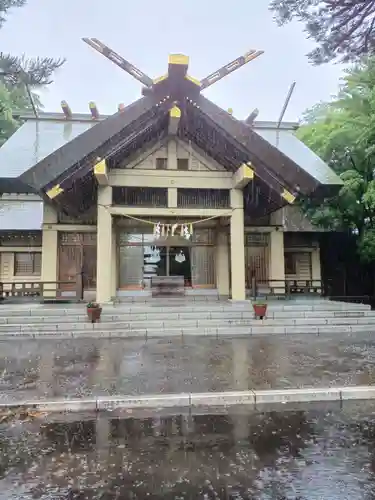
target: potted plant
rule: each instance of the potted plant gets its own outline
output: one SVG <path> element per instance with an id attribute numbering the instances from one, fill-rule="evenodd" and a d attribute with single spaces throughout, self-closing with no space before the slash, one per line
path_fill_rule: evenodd
<path id="1" fill-rule="evenodd" d="M 259 302 L 257 301 L 252 303 L 255 316 L 256 319 L 262 319 L 266 316 L 267 310 L 267 304 L 263 302 Z"/>
<path id="2" fill-rule="evenodd" d="M 87 305 L 87 314 L 88 318 L 91 323 L 95 323 L 100 320 L 102 309 L 98 303 L 94 302 L 89 302 Z"/>

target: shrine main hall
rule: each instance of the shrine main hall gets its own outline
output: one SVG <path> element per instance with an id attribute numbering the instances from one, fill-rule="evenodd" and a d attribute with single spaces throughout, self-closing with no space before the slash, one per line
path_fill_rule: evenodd
<path id="1" fill-rule="evenodd" d="M 117 297 L 148 296 L 152 294 L 152 282 L 155 277 L 180 277 L 186 295 L 216 295 L 242 301 L 255 282 L 264 290 L 276 283 L 281 294 L 288 279 L 321 282 L 318 230 L 303 215 L 297 203 L 302 198 L 323 198 L 337 192 L 342 183 L 338 176 L 294 135 L 298 124 L 257 121 L 253 115 L 244 120 L 235 119 L 231 110 L 222 109 L 206 98 L 202 91 L 216 79 L 215 74 L 199 81 L 188 75 L 188 57 L 178 54 L 169 56 L 168 74 L 153 81 L 140 71 L 137 78 L 143 83 L 143 96 L 128 106 L 120 105 L 115 115 L 101 116 L 93 102 L 88 114 L 74 114 L 65 101 L 60 113 L 25 114 L 21 117 L 23 124 L 0 149 L 1 180 L 0 257 L 0 279 L 5 283 L 60 282 L 59 296 L 72 295 L 80 279 L 83 296 L 105 303 Z"/>

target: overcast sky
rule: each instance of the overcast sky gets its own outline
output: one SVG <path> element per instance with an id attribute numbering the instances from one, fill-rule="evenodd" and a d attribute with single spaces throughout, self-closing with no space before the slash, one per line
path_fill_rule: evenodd
<path id="1" fill-rule="evenodd" d="M 190 56 L 189 74 L 200 79 L 250 49 L 261 49 L 266 52 L 260 57 L 205 91 L 205 95 L 224 108 L 232 107 L 237 118 L 244 118 L 255 106 L 260 109 L 259 120 L 277 120 L 290 84 L 295 80 L 298 84 L 284 119 L 297 120 L 305 109 L 322 100 L 328 100 L 337 90 L 343 68 L 337 65 L 311 66 L 305 56 L 312 46 L 303 33 L 303 26 L 296 23 L 279 29 L 268 10 L 268 0 L 236 0 L 229 2 L 209 0 L 137 0 L 28 0 L 28 6 L 13 10 L 4 27 L 0 31 L 0 51 L 33 56 L 61 56 L 68 60 L 55 76 L 55 82 L 43 94 L 42 100 L 47 111 L 60 111 L 60 100 L 66 99 L 74 112 L 87 112 L 89 100 L 94 100 L 102 114 L 115 112 L 120 101 L 128 104 L 140 96 L 141 85 L 131 77 L 81 41 L 81 37 L 97 37 L 153 78 L 166 73 L 168 53 L 183 53 Z"/>

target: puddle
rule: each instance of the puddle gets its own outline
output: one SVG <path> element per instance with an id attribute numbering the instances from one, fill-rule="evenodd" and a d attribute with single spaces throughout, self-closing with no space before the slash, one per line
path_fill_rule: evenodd
<path id="1" fill-rule="evenodd" d="M 222 500 L 328 499 L 333 500 L 373 498 L 375 491 L 374 473 L 375 463 L 375 403 L 363 402 L 341 408 L 337 406 L 316 405 L 279 411 L 257 412 L 244 407 L 212 412 L 169 414 L 164 412 L 150 413 L 142 418 L 130 412 L 123 414 L 105 413 L 97 415 L 82 415 L 79 420 L 76 415 L 47 416 L 38 414 L 8 415 L 0 425 L 0 499 L 69 499 L 125 500 L 150 499 L 183 500 L 187 499 Z"/>

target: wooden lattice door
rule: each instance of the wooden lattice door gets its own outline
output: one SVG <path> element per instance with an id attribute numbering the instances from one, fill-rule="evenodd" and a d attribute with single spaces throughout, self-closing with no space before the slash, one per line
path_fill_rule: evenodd
<path id="1" fill-rule="evenodd" d="M 245 273 L 247 287 L 251 289 L 251 283 L 253 277 L 258 284 L 264 284 L 268 282 L 269 276 L 269 235 L 266 233 L 247 233 L 245 240 L 245 259 L 246 275 Z"/>
<path id="2" fill-rule="evenodd" d="M 62 232 L 60 236 L 59 249 L 59 281 L 66 282 L 61 288 L 62 291 L 70 291 L 75 290 L 83 284 L 83 290 L 95 289 L 96 285 L 96 258 L 97 254 L 96 237 L 96 233 L 78 233 Z"/>

